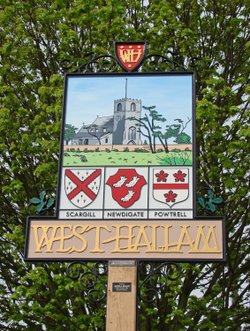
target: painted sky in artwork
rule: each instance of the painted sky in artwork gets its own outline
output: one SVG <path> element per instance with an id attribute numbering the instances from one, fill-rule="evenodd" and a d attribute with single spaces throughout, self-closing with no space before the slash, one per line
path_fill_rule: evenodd
<path id="1" fill-rule="evenodd" d="M 180 118 L 186 122 L 188 118 L 192 118 L 192 76 L 190 75 L 141 75 L 106 76 L 108 75 L 98 76 L 70 76 L 68 79 L 66 105 L 66 116 L 65 123 L 74 125 L 78 130 L 84 124 L 90 124 L 95 120 L 97 116 L 106 116 L 113 115 L 114 111 L 114 100 L 120 99 L 125 97 L 125 86 L 127 77 L 127 98 L 142 99 L 142 106 L 156 106 L 156 110 L 168 120 L 162 126 L 174 124 L 174 119 Z M 192 126 L 190 122 L 185 130 L 191 137 Z"/>

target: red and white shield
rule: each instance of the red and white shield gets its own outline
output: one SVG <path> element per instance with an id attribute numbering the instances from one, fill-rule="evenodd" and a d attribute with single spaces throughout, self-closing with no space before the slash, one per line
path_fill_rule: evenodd
<path id="1" fill-rule="evenodd" d="M 65 182 L 64 180 L 65 187 L 65 191 L 68 198 L 72 204 L 79 208 L 84 208 L 93 202 L 96 198 L 100 188 L 101 182 L 101 169 L 65 169 Z"/>
<path id="2" fill-rule="evenodd" d="M 146 43 L 144 42 L 116 42 L 115 45 L 115 51 L 116 57 L 119 62 L 123 68 L 127 71 L 132 71 L 136 69 L 139 66 L 143 59 L 145 54 L 146 47 Z"/>
<path id="3" fill-rule="evenodd" d="M 145 179 L 142 175 L 139 175 L 135 169 L 119 169 L 115 175 L 109 177 L 106 184 L 110 186 L 112 191 L 112 197 L 118 204 L 124 208 L 127 208 L 131 206 L 140 198 L 141 192 L 142 187 L 147 183 Z"/>
<path id="4" fill-rule="evenodd" d="M 171 208 L 173 205 L 186 200 L 189 195 L 189 172 L 188 168 L 181 168 L 175 167 L 177 168 L 171 168 L 153 169 L 153 195 L 154 199 L 161 202 L 167 204 Z"/>

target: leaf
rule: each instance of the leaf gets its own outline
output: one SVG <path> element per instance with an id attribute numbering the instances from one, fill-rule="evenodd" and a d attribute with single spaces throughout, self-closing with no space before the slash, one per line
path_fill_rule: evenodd
<path id="1" fill-rule="evenodd" d="M 205 208 L 205 201 L 203 197 L 198 197 L 198 203 L 202 206 L 200 207 Z"/>
<path id="2" fill-rule="evenodd" d="M 43 211 L 45 204 L 46 203 L 42 202 L 36 207 L 36 212 L 39 214 Z"/>
<path id="3" fill-rule="evenodd" d="M 223 202 L 223 199 L 220 197 L 216 197 L 218 198 L 213 198 L 212 202 L 213 200 L 213 203 L 219 204 Z"/>
<path id="4" fill-rule="evenodd" d="M 212 202 L 210 199 L 208 202 L 208 207 L 211 212 L 212 212 L 216 211 L 216 207 Z"/>
<path id="5" fill-rule="evenodd" d="M 40 191 L 39 197 L 40 195 L 40 200 L 43 201 L 45 200 L 46 195 L 46 191 L 42 191 L 41 193 Z"/>
<path id="6" fill-rule="evenodd" d="M 53 198 L 49 198 L 47 202 L 46 207 L 48 209 L 54 205 L 55 201 Z"/>
<path id="7" fill-rule="evenodd" d="M 212 199 L 214 196 L 214 192 L 213 191 L 209 189 L 208 191 L 208 195 L 209 199 Z"/>
<path id="8" fill-rule="evenodd" d="M 36 205 L 40 203 L 42 201 L 38 198 L 37 198 L 33 197 L 35 198 L 30 199 L 30 203 Z"/>

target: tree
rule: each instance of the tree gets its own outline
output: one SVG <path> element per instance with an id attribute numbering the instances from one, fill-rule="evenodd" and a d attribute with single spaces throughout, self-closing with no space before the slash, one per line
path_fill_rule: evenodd
<path id="1" fill-rule="evenodd" d="M 169 139 L 172 138 L 176 138 L 174 142 L 178 143 L 179 144 L 190 144 L 191 142 L 191 137 L 186 133 L 184 131 L 191 120 L 192 119 L 188 119 L 184 124 L 184 121 L 181 119 L 176 119 L 173 121 L 177 121 L 179 124 L 166 125 L 166 130 L 164 134 L 162 134 L 162 136 L 167 143 L 168 138 Z"/>
<path id="2" fill-rule="evenodd" d="M 77 128 L 70 124 L 65 124 L 64 135 L 64 141 L 65 139 L 67 146 L 69 142 L 69 141 L 73 139 L 76 133 L 77 129 Z"/>
<path id="3" fill-rule="evenodd" d="M 226 216 L 227 263 L 183 264 L 181 277 L 173 283 L 163 278 L 158 279 L 159 299 L 150 304 L 142 303 L 140 307 L 139 331 L 170 330 L 240 330 L 248 323 L 249 285 L 246 281 L 249 276 L 249 264 L 247 260 L 248 245 L 247 232 L 249 228 L 248 178 L 249 164 L 249 84 L 250 64 L 249 8 L 246 0 L 219 1 L 207 0 L 169 0 L 129 1 L 121 0 L 65 1 L 55 0 L 19 1 L 2 0 L 0 11 L 0 147 L 0 213 L 1 217 L 0 240 L 1 245 L 0 270 L 0 329 L 5 330 L 104 330 L 105 307 L 90 301 L 86 294 L 88 281 L 76 282 L 65 275 L 66 264 L 60 263 L 23 263 L 24 236 L 27 210 L 31 198 L 38 197 L 40 192 L 48 188 L 56 190 L 58 157 L 63 93 L 63 75 L 60 65 L 61 61 L 67 59 L 74 64 L 83 65 L 88 59 L 84 54 L 113 52 L 113 40 L 146 40 L 150 54 L 165 54 L 176 63 L 196 70 L 196 103 L 197 189 L 199 195 L 206 196 L 208 189 L 212 190 L 216 197 L 222 197 L 224 202 L 215 214 L 222 214 Z M 198 214 L 206 215 L 207 211 L 198 206 Z"/>
<path id="4" fill-rule="evenodd" d="M 176 138 L 175 142 L 178 144 L 190 144 L 191 142 L 191 137 L 187 134 L 184 132 L 183 132 L 179 134 L 178 135 Z"/>
<path id="5" fill-rule="evenodd" d="M 156 111 L 156 106 L 143 106 L 142 108 L 146 110 L 149 114 L 145 113 L 145 115 L 144 116 L 139 118 L 139 119 L 135 117 L 130 117 L 126 119 L 131 120 L 132 120 L 136 122 L 135 126 L 138 127 L 138 132 L 143 136 L 148 139 L 150 149 L 152 153 L 156 153 L 156 140 L 158 137 L 161 142 L 162 140 L 161 135 L 161 131 L 158 131 L 162 128 L 156 123 L 159 122 L 165 122 L 166 120 L 163 116 Z M 167 145 L 165 143 L 164 147 L 166 152 L 168 151 Z"/>

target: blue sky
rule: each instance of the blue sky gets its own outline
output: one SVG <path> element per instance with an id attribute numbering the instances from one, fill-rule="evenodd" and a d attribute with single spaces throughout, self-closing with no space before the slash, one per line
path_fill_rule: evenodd
<path id="1" fill-rule="evenodd" d="M 168 75 L 136 76 L 128 75 L 126 76 L 70 76 L 68 79 L 68 87 L 66 103 L 66 123 L 71 124 L 80 129 L 83 123 L 90 124 L 94 121 L 97 115 L 102 116 L 113 115 L 113 101 L 117 99 L 124 98 L 125 94 L 125 82 L 127 77 L 127 98 L 142 99 L 142 106 L 156 106 L 156 110 L 164 116 L 167 120 L 163 125 L 169 125 L 174 123 L 174 119 L 180 118 L 185 121 L 189 118 L 192 118 L 192 75 Z M 185 131 L 191 136 L 191 122 Z"/>

